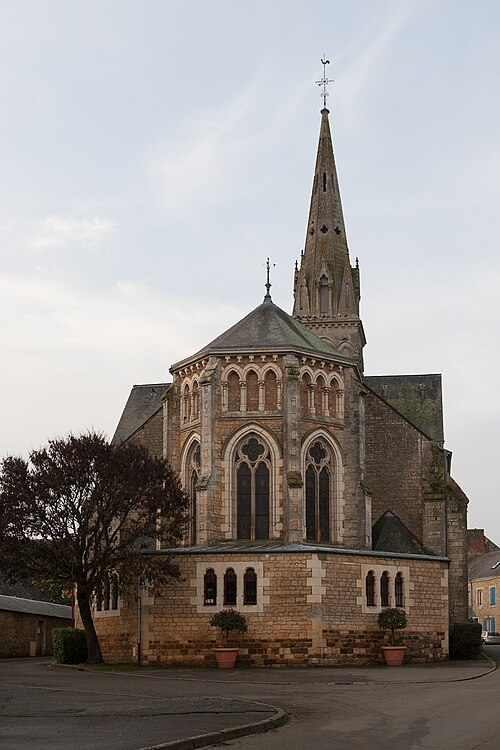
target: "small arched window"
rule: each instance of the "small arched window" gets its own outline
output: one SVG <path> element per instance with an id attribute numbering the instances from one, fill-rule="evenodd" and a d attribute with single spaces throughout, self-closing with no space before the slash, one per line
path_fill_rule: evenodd
<path id="1" fill-rule="evenodd" d="M 366 602 L 367 606 L 375 606 L 375 576 L 373 571 L 369 571 L 366 577 Z"/>
<path id="2" fill-rule="evenodd" d="M 325 395 L 325 388 L 326 384 L 324 379 L 322 375 L 318 375 L 316 382 L 316 388 L 314 396 L 315 398 L 315 411 L 316 415 L 320 415 L 324 414 L 327 408 L 327 404 L 324 403 Z"/>
<path id="3" fill-rule="evenodd" d="M 389 575 L 387 571 L 384 571 L 381 576 L 380 583 L 380 587 L 381 607 L 389 607 Z"/>
<path id="4" fill-rule="evenodd" d="M 403 576 L 401 572 L 398 572 L 395 578 L 395 607 L 403 607 Z"/>
<path id="5" fill-rule="evenodd" d="M 195 420 L 199 418 L 200 405 L 199 400 L 199 391 L 198 384 L 195 380 L 193 383 L 191 395 L 191 420 Z"/>
<path id="6" fill-rule="evenodd" d="M 301 409 L 303 413 L 311 413 L 310 400 L 310 392 L 311 380 L 310 375 L 306 372 L 302 378 L 301 383 Z"/>
<path id="7" fill-rule="evenodd" d="M 104 586 L 103 589 L 103 609 L 107 611 L 108 609 L 109 611 L 110 603 L 110 583 L 108 575 L 105 580 Z"/>
<path id="8" fill-rule="evenodd" d="M 111 610 L 117 610 L 118 608 L 119 587 L 118 582 L 118 576 L 114 573 L 111 578 Z"/>
<path id="9" fill-rule="evenodd" d="M 237 577 L 235 572 L 233 568 L 228 568 L 224 576 L 224 605 L 236 605 L 237 599 Z"/>
<path id="10" fill-rule="evenodd" d="M 275 372 L 271 370 L 268 370 L 265 375 L 265 410 L 268 411 L 275 410 L 278 408 L 277 403 L 277 380 Z"/>
<path id="11" fill-rule="evenodd" d="M 326 276 L 322 275 L 319 282 L 319 292 L 320 314 L 325 315 L 329 314 L 330 309 L 329 300 L 329 295 L 328 280 Z"/>
<path id="12" fill-rule="evenodd" d="M 257 373 L 252 370 L 247 373 L 246 381 L 247 397 L 247 411 L 257 411 L 259 407 L 259 391 L 258 378 Z"/>
<path id="13" fill-rule="evenodd" d="M 96 586 L 95 591 L 96 610 L 100 611 L 102 610 L 103 600 L 103 594 L 102 583 L 99 581 Z"/>
<path id="14" fill-rule="evenodd" d="M 214 570 L 210 568 L 205 572 L 204 579 L 204 605 L 210 605 L 208 606 L 216 605 L 217 595 L 217 577 Z"/>
<path id="15" fill-rule="evenodd" d="M 233 370 L 229 374 L 227 379 L 228 389 L 228 411 L 233 412 L 240 411 L 240 378 L 237 372 Z"/>
<path id="16" fill-rule="evenodd" d="M 257 604 L 257 577 L 254 568 L 249 568 L 245 571 L 244 578 L 244 605 L 253 605 Z"/>

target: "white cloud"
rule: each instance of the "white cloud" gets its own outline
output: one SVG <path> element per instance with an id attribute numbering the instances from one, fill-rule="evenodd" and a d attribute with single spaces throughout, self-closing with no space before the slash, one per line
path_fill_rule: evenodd
<path id="1" fill-rule="evenodd" d="M 90 250 L 96 250 L 98 246 L 116 230 L 116 224 L 112 219 L 96 216 L 89 218 L 82 218 L 66 217 L 54 215 L 45 218 L 34 227 L 35 235 L 32 242 L 32 246 L 36 250 L 67 248 Z"/>

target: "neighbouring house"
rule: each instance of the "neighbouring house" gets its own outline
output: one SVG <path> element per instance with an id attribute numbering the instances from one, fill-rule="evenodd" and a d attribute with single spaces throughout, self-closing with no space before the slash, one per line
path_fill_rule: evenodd
<path id="1" fill-rule="evenodd" d="M 384 607 L 403 606 L 409 618 L 405 636 L 410 661 L 431 661 L 448 657 L 448 622 L 467 619 L 467 498 L 451 476 L 451 454 L 444 446 L 441 376 L 437 374 L 370 376 L 364 374 L 363 349 L 366 342 L 360 311 L 360 266 L 351 265 L 329 123 L 329 110 L 321 111 L 321 122 L 304 251 L 295 266 L 293 315 L 273 304 L 268 270 L 265 298 L 255 309 L 197 352 L 170 366 L 170 381 L 134 386 L 114 436 L 114 444 L 136 440 L 171 461 L 191 496 L 191 524 L 183 546 L 165 550 L 158 539 L 155 555 L 176 557 L 182 577 L 156 594 L 123 592 L 111 607 L 97 600 L 93 612 L 105 659 L 124 662 L 139 656 L 145 664 L 203 664 L 209 662 L 217 636 L 210 624 L 212 614 L 231 606 L 247 615 L 248 631 L 240 640 L 242 661 L 253 665 L 366 663 L 377 661 L 384 635 L 377 626 L 377 615 Z"/>
<path id="2" fill-rule="evenodd" d="M 481 623 L 483 630 L 493 631 L 500 630 L 500 582 L 500 549 L 492 542 L 485 537 L 483 532 L 483 536 L 486 543 L 484 547 L 494 547 L 491 551 L 480 553 L 473 556 L 469 563 L 468 571 L 469 599 L 469 616 Z M 483 531 L 475 529 L 474 532 Z"/>
<path id="3" fill-rule="evenodd" d="M 52 655 L 52 629 L 72 626 L 72 607 L 18 596 L 0 594 L 0 658 L 38 656 Z"/>

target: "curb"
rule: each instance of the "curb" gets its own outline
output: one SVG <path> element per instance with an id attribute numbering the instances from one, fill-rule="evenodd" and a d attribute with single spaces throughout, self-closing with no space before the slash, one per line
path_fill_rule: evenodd
<path id="1" fill-rule="evenodd" d="M 253 723 L 229 728 L 219 731 L 154 745 L 141 748 L 138 750 L 193 750 L 215 744 L 222 743 L 229 740 L 244 736 L 266 732 L 281 726 L 287 722 L 289 717 L 287 712 L 283 709 L 276 709 L 276 713 L 273 717 Z"/>

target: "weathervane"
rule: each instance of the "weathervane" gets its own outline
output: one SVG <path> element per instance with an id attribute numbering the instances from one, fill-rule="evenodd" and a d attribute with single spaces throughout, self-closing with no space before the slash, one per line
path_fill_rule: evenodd
<path id="1" fill-rule="evenodd" d="M 267 281 L 265 285 L 266 289 L 266 294 L 264 299 L 267 300 L 271 300 L 270 291 L 271 286 L 272 286 L 270 282 L 270 270 L 271 266 L 269 257 L 268 259 L 267 257 L 266 267 L 267 271 Z M 274 267 L 277 265 L 273 262 L 272 267 Z"/>
<path id="2" fill-rule="evenodd" d="M 326 65 L 331 63 L 326 59 L 326 55 L 324 54 L 321 60 L 324 69 L 323 74 L 323 78 L 316 82 L 322 89 L 321 96 L 323 97 L 324 107 L 325 109 L 327 105 L 327 99 L 329 95 L 327 88 L 328 83 L 334 82 L 334 79 L 327 79 L 326 74 Z"/>

